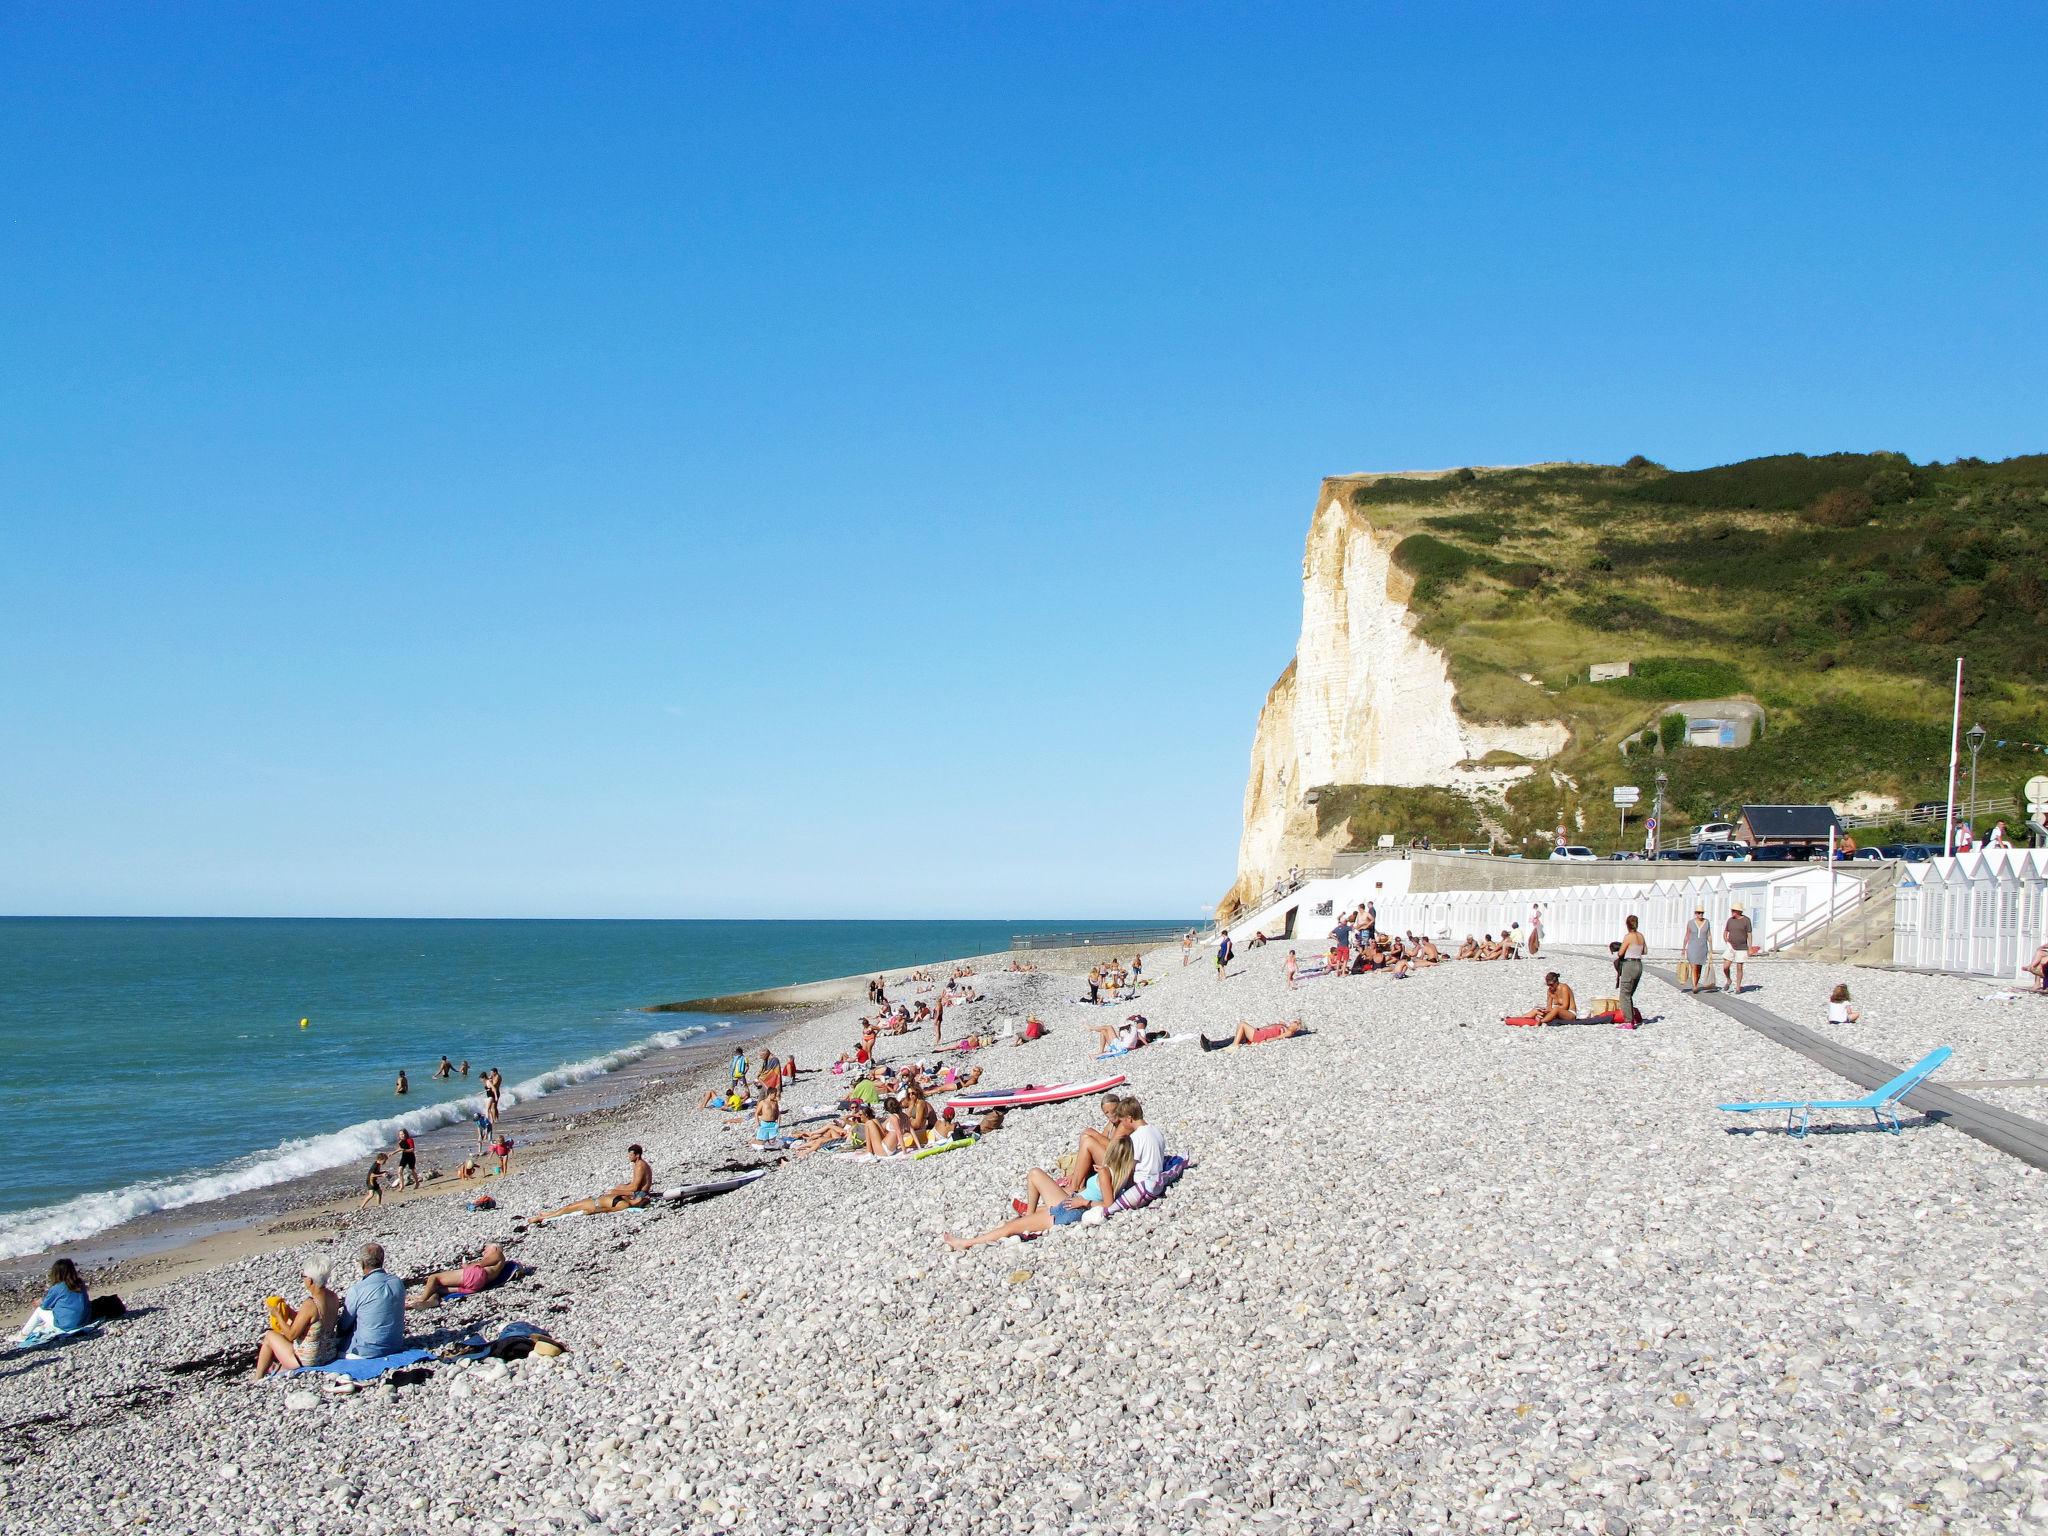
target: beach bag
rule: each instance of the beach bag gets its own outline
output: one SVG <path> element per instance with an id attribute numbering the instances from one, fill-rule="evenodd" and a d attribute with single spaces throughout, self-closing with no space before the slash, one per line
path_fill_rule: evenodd
<path id="1" fill-rule="evenodd" d="M 90 1297 L 88 1307 L 88 1323 L 101 1323 L 125 1317 L 128 1310 L 119 1295 L 109 1293 Z"/>

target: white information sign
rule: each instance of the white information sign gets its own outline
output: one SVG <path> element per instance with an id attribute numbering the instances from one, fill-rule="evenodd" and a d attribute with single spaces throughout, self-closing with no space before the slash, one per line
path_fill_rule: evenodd
<path id="1" fill-rule="evenodd" d="M 1638 786 L 1628 785 L 1620 785 L 1613 788 L 1613 803 L 1619 807 L 1626 807 L 1638 803 L 1641 797 L 1641 791 Z"/>

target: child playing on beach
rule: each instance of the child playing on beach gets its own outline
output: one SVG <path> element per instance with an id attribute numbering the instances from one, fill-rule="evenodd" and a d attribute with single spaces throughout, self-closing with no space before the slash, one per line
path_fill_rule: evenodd
<path id="1" fill-rule="evenodd" d="M 509 1171 L 509 1162 L 514 1143 L 510 1138 L 501 1135 L 492 1144 L 490 1150 L 497 1160 L 497 1174 L 504 1177 Z"/>
<path id="2" fill-rule="evenodd" d="M 475 1151 L 480 1155 L 488 1150 L 491 1138 L 491 1121 L 483 1111 L 479 1111 L 474 1118 L 476 1137 Z"/>
<path id="3" fill-rule="evenodd" d="M 1292 990 L 1296 989 L 1297 973 L 1297 959 L 1295 950 L 1291 949 L 1286 954 L 1284 966 L 1287 989 Z"/>
<path id="4" fill-rule="evenodd" d="M 373 1203 L 381 1206 L 384 1202 L 384 1169 L 386 1154 L 379 1152 L 375 1156 L 366 1176 L 366 1193 L 356 1210 L 361 1211 Z"/>
<path id="5" fill-rule="evenodd" d="M 1860 1011 L 1851 1004 L 1849 988 L 1846 984 L 1838 983 L 1832 990 L 1828 1006 L 1828 1021 L 1830 1025 L 1843 1025 L 1857 1023 L 1860 1019 Z"/>

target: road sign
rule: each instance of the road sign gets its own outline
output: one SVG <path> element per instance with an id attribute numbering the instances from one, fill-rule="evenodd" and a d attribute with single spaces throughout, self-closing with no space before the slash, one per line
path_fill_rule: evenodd
<path id="1" fill-rule="evenodd" d="M 2048 809 L 2048 775 L 2033 775 L 2025 784 L 2025 794 L 2030 812 Z"/>
<path id="2" fill-rule="evenodd" d="M 1647 833 L 1653 835 L 1657 832 L 1659 825 L 1659 819 L 1654 816 L 1647 818 L 1645 825 L 1645 829 Z"/>
<path id="3" fill-rule="evenodd" d="M 1641 797 L 1641 789 L 1636 785 L 1620 785 L 1613 788 L 1613 803 L 1618 807 L 1627 807 L 1638 803 Z"/>

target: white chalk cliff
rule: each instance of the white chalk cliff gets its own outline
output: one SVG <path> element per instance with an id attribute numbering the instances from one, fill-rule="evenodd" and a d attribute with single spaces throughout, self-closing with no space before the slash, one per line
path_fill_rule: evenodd
<path id="1" fill-rule="evenodd" d="M 1325 865 L 1342 828 L 1319 840 L 1305 791 L 1331 784 L 1436 786 L 1476 792 L 1499 788 L 1533 770 L 1526 765 L 1479 767 L 1475 761 L 1496 750 L 1533 760 L 1551 757 L 1565 746 L 1569 734 L 1561 721 L 1501 725 L 1462 717 L 1444 654 L 1417 636 L 1407 600 L 1413 582 L 1390 558 L 1398 538 L 1378 531 L 1348 502 L 1344 490 L 1359 480 L 1326 481 L 1310 528 L 1303 561 L 1303 618 L 1296 655 L 1269 692 L 1259 718 L 1252 751 L 1234 896 L 1250 900 L 1291 867 Z"/>

